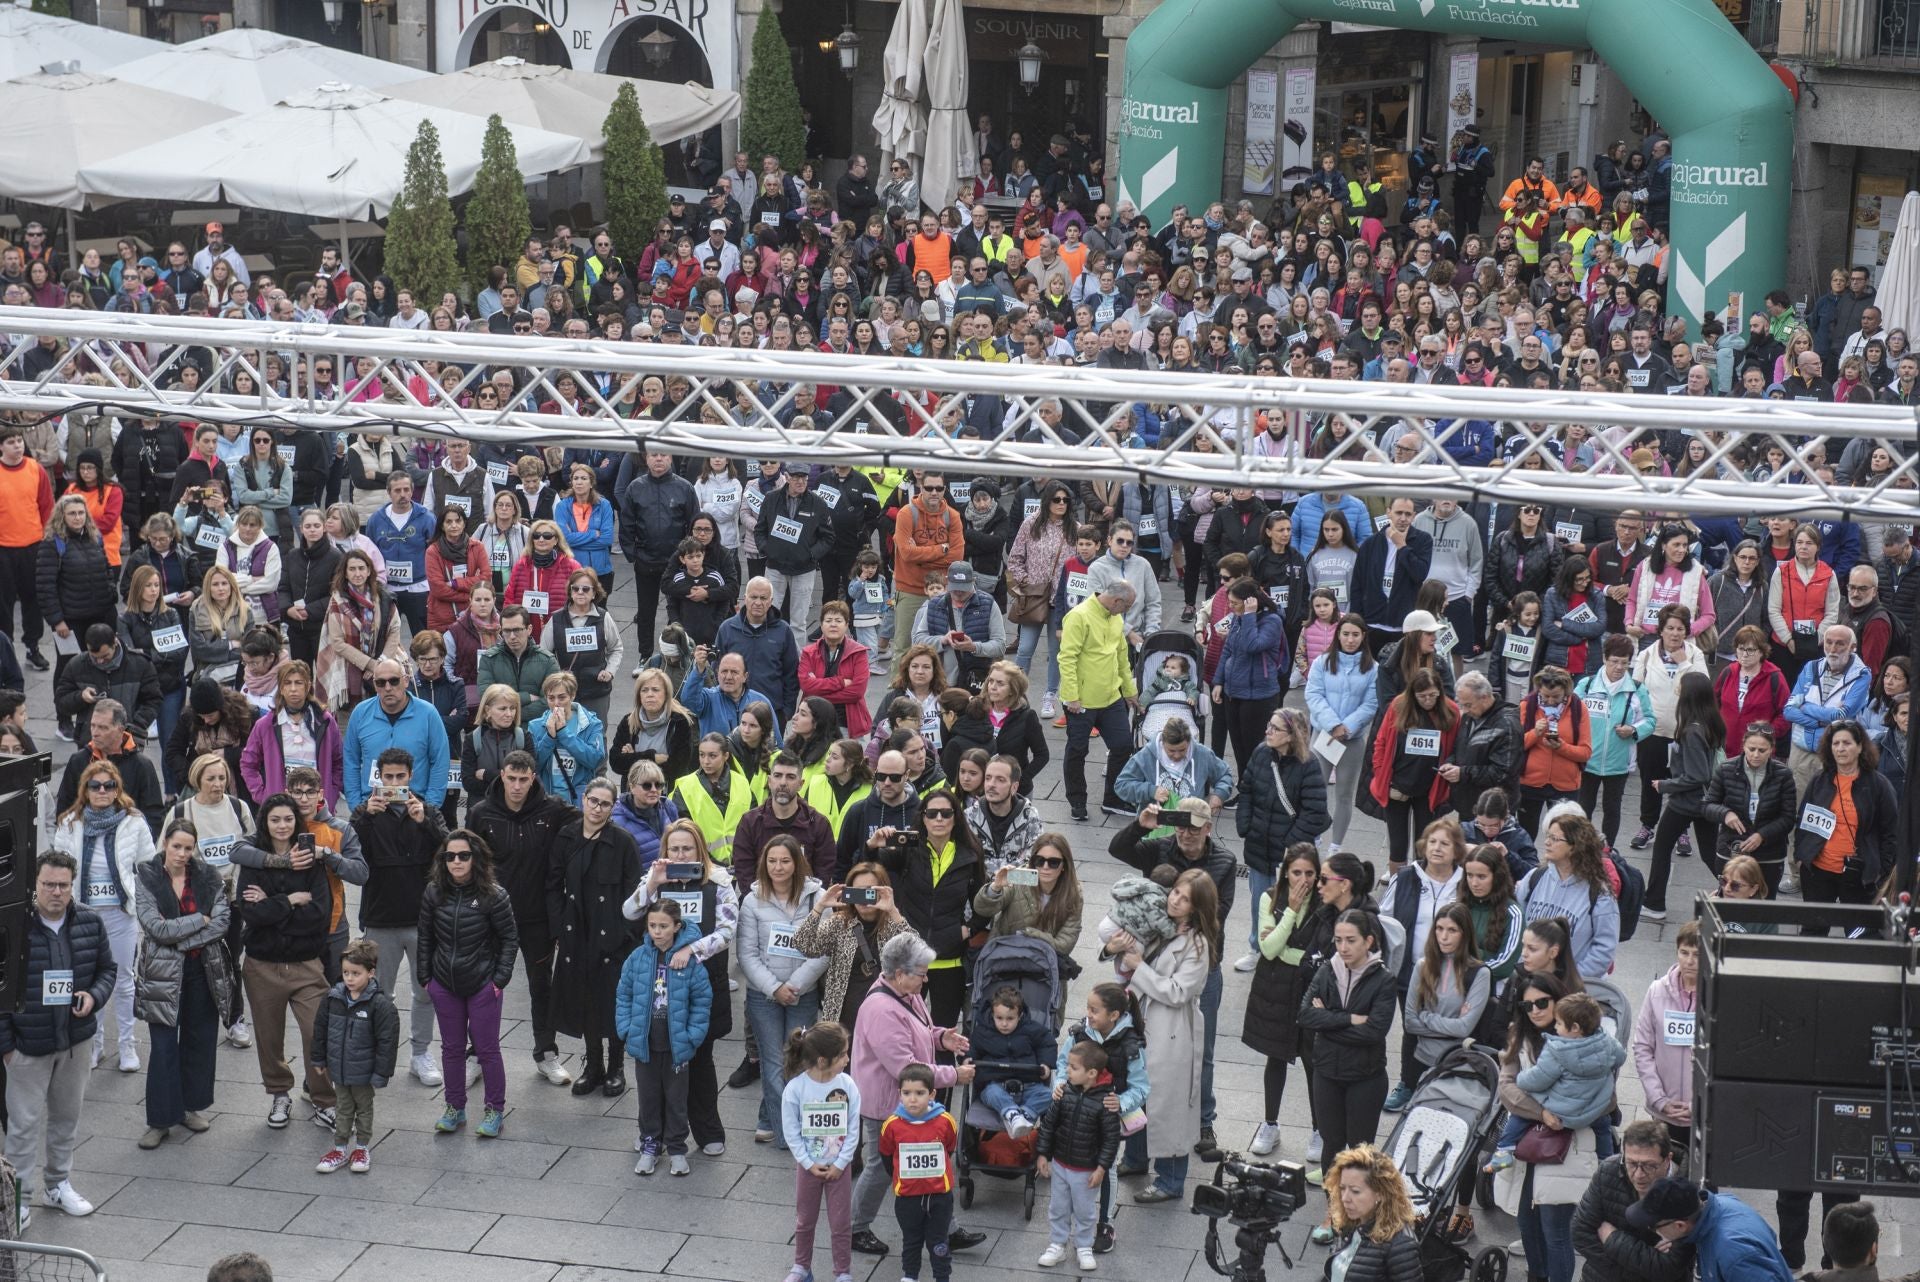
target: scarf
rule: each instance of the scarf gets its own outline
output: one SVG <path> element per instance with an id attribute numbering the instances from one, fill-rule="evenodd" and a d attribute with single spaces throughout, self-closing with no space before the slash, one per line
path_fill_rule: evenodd
<path id="1" fill-rule="evenodd" d="M 287 661 L 284 653 L 265 674 L 257 676 L 245 669 L 244 664 L 242 671 L 242 691 L 251 698 L 271 702 L 278 692 L 278 673 L 281 665 Z"/>
<path id="2" fill-rule="evenodd" d="M 633 728 L 633 747 L 636 752 L 652 752 L 663 755 L 668 751 L 669 733 L 672 715 L 671 705 L 663 707 L 658 717 L 650 720 L 646 716 L 643 709 L 636 705 L 630 723 Z"/>
<path id="3" fill-rule="evenodd" d="M 470 537 L 463 533 L 457 543 L 450 537 L 443 534 L 439 540 L 443 559 L 450 565 L 464 565 L 467 559 Z"/>
<path id="4" fill-rule="evenodd" d="M 532 564 L 542 569 L 550 568 L 557 560 L 559 554 L 556 546 L 554 549 L 544 553 L 534 550 L 528 553 Z"/>
<path id="5" fill-rule="evenodd" d="M 116 804 L 103 809 L 89 805 L 83 812 L 83 865 L 78 879 L 79 891 L 84 903 L 85 889 L 96 857 L 104 859 L 107 877 L 93 880 L 111 880 L 115 885 L 119 885 L 119 872 L 115 849 L 117 832 L 127 813 Z"/>
<path id="6" fill-rule="evenodd" d="M 379 611 L 371 595 L 344 582 L 345 599 L 336 596 L 335 600 L 348 607 L 341 611 L 345 635 L 343 639 L 346 644 L 365 653 L 371 652 L 373 648 L 366 643 L 369 637 L 374 638 L 377 647 Z M 345 674 L 347 686 L 345 705 L 356 703 L 366 694 L 364 673 L 352 664 L 345 664 Z"/>
<path id="7" fill-rule="evenodd" d="M 1160 782 L 1172 788 L 1179 797 L 1198 796 L 1195 747 L 1190 744 L 1186 760 L 1174 763 L 1167 755 L 1164 746 L 1156 738 L 1154 748 Z"/>
<path id="8" fill-rule="evenodd" d="M 478 640 L 482 649 L 490 648 L 497 644 L 501 620 L 497 610 L 490 620 L 482 620 L 470 610 L 463 617 Z"/>

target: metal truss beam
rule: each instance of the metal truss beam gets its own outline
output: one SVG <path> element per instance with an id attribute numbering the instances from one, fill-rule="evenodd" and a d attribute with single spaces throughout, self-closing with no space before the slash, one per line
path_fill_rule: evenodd
<path id="1" fill-rule="evenodd" d="M 1916 412 L 1900 407 L 1353 383 L 728 349 L 10 308 L 0 308 L 0 329 L 12 346 L 0 360 L 0 408 L 54 415 L 92 404 L 125 415 L 272 423 L 321 431 L 388 431 L 490 442 L 544 443 L 793 461 L 947 469 L 974 474 L 1116 478 L 1289 492 L 1334 491 L 1569 505 L 1593 511 L 1636 509 L 1697 515 L 1834 515 L 1907 522 L 1920 521 Z M 1739 443 L 1758 453 L 1776 442 L 1801 465 L 1859 438 L 1888 442 L 1897 458 L 1895 472 L 1866 487 L 1720 476 L 1718 465 Z M 215 393 L 239 369 L 260 376 L 269 353 L 305 377 L 315 357 L 333 357 L 345 387 L 355 360 L 370 357 L 383 400 Z M 511 371 L 529 404 L 559 399 L 553 388 L 563 373 L 574 373 L 587 400 L 584 413 L 482 412 L 453 399 L 499 369 Z M 1676 431 L 1706 438 L 1712 459 L 1690 477 L 1642 476 L 1627 464 L 1632 448 L 1655 433 Z M 1490 421 L 1509 439 L 1510 452 L 1487 468 L 1459 465 L 1446 449 L 1463 423 Z M 797 385 L 839 387 L 849 403 L 803 430 L 786 425 Z M 1154 446 L 1116 445 L 1105 432 L 1141 403 L 1159 408 L 1168 423 Z M 689 393 L 658 420 L 628 416 L 647 375 L 685 380 Z M 980 395 L 1002 398 L 1002 431 L 983 440 L 958 435 L 966 407 Z M 1584 471 L 1561 463 L 1562 430 L 1584 426 L 1597 463 Z M 1311 457 L 1312 434 L 1331 416 L 1345 416 L 1355 429 L 1338 450 Z M 189 352 L 213 369 L 195 393 L 161 386 Z M 1388 432 L 1411 433 L 1421 446 L 1414 463 L 1391 460 L 1372 442 Z M 30 378 L 27 355 L 45 339 L 55 340 L 52 367 Z M 442 390 L 428 361 L 465 371 L 452 395 Z M 80 372 L 117 369 L 104 388 L 76 381 Z M 1051 401 L 1063 410 L 1058 428 L 1040 418 Z M 874 408 L 884 397 L 899 404 L 891 419 Z M 417 402 L 408 387 L 426 388 L 427 404 Z M 1282 430 L 1261 440 L 1277 416 Z"/>

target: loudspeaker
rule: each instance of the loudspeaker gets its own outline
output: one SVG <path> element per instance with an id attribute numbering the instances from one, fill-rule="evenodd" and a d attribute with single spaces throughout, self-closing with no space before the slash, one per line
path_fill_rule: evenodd
<path id="1" fill-rule="evenodd" d="M 27 966 L 28 928 L 40 841 L 38 830 L 38 789 L 50 786 L 52 755 L 44 753 L 28 757 L 0 757 L 0 1010 L 18 1011 L 23 998 Z"/>

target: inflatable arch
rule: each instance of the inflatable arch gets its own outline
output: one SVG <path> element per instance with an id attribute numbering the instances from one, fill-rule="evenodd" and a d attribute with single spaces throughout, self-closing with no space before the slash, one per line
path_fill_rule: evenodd
<path id="1" fill-rule="evenodd" d="M 1784 84 L 1708 0 L 1163 0 L 1127 40 L 1117 171 L 1121 193 L 1159 225 L 1177 202 L 1203 208 L 1220 194 L 1228 88 L 1267 50 L 1302 21 L 1339 20 L 1450 34 L 1470 34 L 1590 48 L 1611 66 L 1670 134 L 1674 159 L 1670 223 L 1669 304 L 1696 331 L 1703 313 L 1724 309 L 1729 291 L 1741 292 L 1748 312 L 1758 309 L 1766 291 L 1783 285 L 1792 142 L 1792 104 Z M 1520 170 L 1520 158 L 1502 155 L 1494 195 Z"/>

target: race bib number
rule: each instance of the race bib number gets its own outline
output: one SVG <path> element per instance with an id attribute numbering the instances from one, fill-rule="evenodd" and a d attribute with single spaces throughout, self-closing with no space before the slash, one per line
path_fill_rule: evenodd
<path id="1" fill-rule="evenodd" d="M 949 483 L 949 491 L 952 501 L 957 505 L 963 505 L 970 501 L 973 482 L 956 480 Z"/>
<path id="2" fill-rule="evenodd" d="M 936 1180 L 944 1178 L 946 1171 L 946 1151 L 943 1145 L 936 1143 L 902 1144 L 898 1149 L 899 1173 L 902 1180 Z"/>
<path id="3" fill-rule="evenodd" d="M 1041 508 L 1041 500 L 1037 498 L 1029 498 L 1023 502 L 1023 521 L 1031 521 Z"/>
<path id="4" fill-rule="evenodd" d="M 1337 608 L 1344 613 L 1349 608 L 1349 592 L 1348 585 L 1344 582 L 1337 582 L 1332 584 L 1320 585 L 1330 587 L 1335 597 Z"/>
<path id="5" fill-rule="evenodd" d="M 1556 522 L 1555 527 L 1556 536 L 1563 542 L 1572 543 L 1578 543 L 1582 541 L 1583 533 L 1581 526 L 1577 523 L 1563 522 Z"/>
<path id="6" fill-rule="evenodd" d="M 1824 840 L 1831 837 L 1836 828 L 1836 817 L 1831 810 L 1813 805 L 1806 805 L 1802 812 L 1799 828 L 1809 832 Z"/>
<path id="7" fill-rule="evenodd" d="M 1066 577 L 1066 590 L 1068 601 L 1072 604 L 1077 604 L 1085 600 L 1090 593 L 1090 581 L 1088 575 L 1084 573 L 1069 573 Z"/>
<path id="8" fill-rule="evenodd" d="M 203 521 L 198 527 L 193 541 L 196 548 L 208 551 L 217 551 L 221 545 L 224 535 L 219 526 L 207 521 Z"/>
<path id="9" fill-rule="evenodd" d="M 1795 620 L 1792 626 L 1792 630 L 1796 635 L 1809 636 L 1814 635 L 1816 626 L 1815 621 L 1810 620 Z"/>
<path id="10" fill-rule="evenodd" d="M 457 790 L 461 787 L 462 779 L 462 768 L 460 760 L 456 757 L 449 760 L 446 786 L 449 791 Z"/>
<path id="11" fill-rule="evenodd" d="M 1444 623 L 1436 636 L 1436 652 L 1443 657 L 1450 655 L 1457 646 L 1458 642 L 1457 634 L 1451 623 Z"/>
<path id="12" fill-rule="evenodd" d="M 409 562 L 396 560 L 387 562 L 385 573 L 386 582 L 390 585 L 397 586 L 405 586 L 413 584 L 413 565 Z"/>
<path id="13" fill-rule="evenodd" d="M 472 517 L 472 500 L 470 496 L 460 495 L 449 495 L 444 498 L 443 502 L 444 506 L 461 512 L 463 516 Z"/>
<path id="14" fill-rule="evenodd" d="M 791 924 L 777 923 L 769 923 L 767 931 L 767 952 L 773 956 L 794 959 L 804 959 L 804 955 L 794 945 L 794 928 Z"/>
<path id="15" fill-rule="evenodd" d="M 70 1007 L 73 1002 L 74 983 L 72 969 L 44 970 L 43 978 L 42 1005 L 49 1007 Z"/>
<path id="16" fill-rule="evenodd" d="M 1277 609 L 1284 615 L 1289 608 L 1290 600 L 1290 585 L 1280 585 L 1271 589 L 1269 594 Z"/>
<path id="17" fill-rule="evenodd" d="M 703 921 L 704 893 L 700 891 L 683 891 L 667 890 L 662 892 L 662 898 L 672 900 L 681 905 L 683 922 L 701 925 Z"/>
<path id="18" fill-rule="evenodd" d="M 764 494 L 756 489 L 747 489 L 744 494 L 741 502 L 750 515 L 757 517 L 764 503 Z"/>
<path id="19" fill-rule="evenodd" d="M 511 555 L 510 550 L 506 545 L 494 546 L 490 551 L 490 565 L 493 570 L 503 572 L 511 569 Z"/>
<path id="20" fill-rule="evenodd" d="M 1695 1012 L 1669 1010 L 1664 1012 L 1662 1022 L 1662 1037 L 1665 1045 L 1677 1047 L 1690 1047 L 1694 1046 L 1696 1016 Z"/>
<path id="21" fill-rule="evenodd" d="M 88 881 L 84 889 L 87 902 L 118 901 L 121 897 L 119 884 L 112 880 Z"/>
<path id="22" fill-rule="evenodd" d="M 878 580 L 869 580 L 863 582 L 862 591 L 862 596 L 865 603 L 875 606 L 879 606 L 884 604 L 886 596 L 884 585 Z"/>
<path id="23" fill-rule="evenodd" d="M 782 221 L 779 213 L 772 211 L 764 211 L 761 215 L 761 222 L 763 226 L 777 229 Z"/>
<path id="24" fill-rule="evenodd" d="M 1157 516 L 1143 514 L 1139 519 L 1136 525 L 1136 533 L 1141 537 L 1157 537 L 1159 530 Z"/>
<path id="25" fill-rule="evenodd" d="M 1438 731 L 1429 730 L 1409 731 L 1405 738 L 1405 749 L 1408 755 L 1421 757 L 1436 758 L 1440 755 L 1441 736 Z"/>
<path id="26" fill-rule="evenodd" d="M 557 748 L 555 756 L 562 772 L 569 776 L 578 772 L 578 763 L 571 753 Z"/>
<path id="27" fill-rule="evenodd" d="M 1646 388 L 1650 383 L 1650 371 L 1643 369 L 1631 369 L 1626 372 L 1626 379 L 1630 386 L 1637 388 Z"/>
<path id="28" fill-rule="evenodd" d="M 1582 602 L 1567 612 L 1563 617 L 1566 622 L 1585 625 L 1596 621 L 1596 616 L 1586 603 Z"/>
<path id="29" fill-rule="evenodd" d="M 231 853 L 237 842 L 237 836 L 229 835 L 221 837 L 203 837 L 198 840 L 199 851 L 204 861 L 211 867 L 227 867 L 231 861 Z"/>
<path id="30" fill-rule="evenodd" d="M 775 520 L 772 527 L 773 537 L 797 545 L 801 534 L 802 528 L 799 523 L 791 519 L 782 517 Z"/>
<path id="31" fill-rule="evenodd" d="M 592 626 L 584 627 L 569 627 L 565 629 L 564 638 L 565 652 L 570 653 L 578 653 L 591 652 L 597 648 L 599 637 L 598 627 Z"/>
<path id="32" fill-rule="evenodd" d="M 825 485 L 815 487 L 815 492 L 829 509 L 836 510 L 842 496 L 840 490 L 836 487 Z"/>
<path id="33" fill-rule="evenodd" d="M 1531 663 L 1538 647 L 1539 638 L 1507 635 L 1502 647 L 1502 656 L 1516 663 Z"/>
<path id="34" fill-rule="evenodd" d="M 161 654 L 170 654 L 188 648 L 188 641 L 181 626 L 177 624 L 156 630 L 152 635 L 152 647 Z"/>
<path id="35" fill-rule="evenodd" d="M 1589 695 L 1583 698 L 1583 702 L 1590 716 L 1605 719 L 1610 715 L 1609 699 L 1604 696 Z"/>
<path id="36" fill-rule="evenodd" d="M 490 481 L 497 487 L 509 485 L 511 475 L 509 469 L 504 463 L 491 462 L 486 465 L 486 472 Z"/>
<path id="37" fill-rule="evenodd" d="M 296 450 L 294 446 L 288 445 L 281 445 L 276 447 L 276 453 L 286 466 L 292 467 L 296 456 Z"/>
<path id="38" fill-rule="evenodd" d="M 810 1103 L 802 1109 L 801 1134 L 807 1138 L 846 1138 L 849 1134 L 849 1105 L 843 1101 Z"/>
<path id="39" fill-rule="evenodd" d="M 530 591 L 523 594 L 522 603 L 527 611 L 534 614 L 546 615 L 550 613 L 549 600 L 549 594 L 545 592 Z"/>
<path id="40" fill-rule="evenodd" d="M 1230 614 L 1224 616 L 1215 623 L 1214 628 L 1215 634 L 1223 639 L 1230 633 L 1234 616 Z"/>
<path id="41" fill-rule="evenodd" d="M 467 567 L 464 565 L 449 566 L 449 583 L 456 583 L 464 578 L 467 572 Z"/>
<path id="42" fill-rule="evenodd" d="M 730 483 L 714 490 L 712 498 L 712 505 L 716 507 L 723 507 L 737 505 L 741 498 L 741 489 L 738 484 Z"/>
<path id="43" fill-rule="evenodd" d="M 1383 514 L 1375 518 L 1374 523 L 1376 532 L 1384 532 L 1391 528 L 1392 523 L 1390 515 Z"/>

